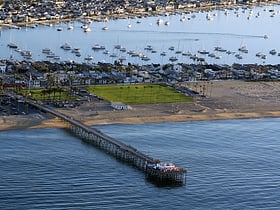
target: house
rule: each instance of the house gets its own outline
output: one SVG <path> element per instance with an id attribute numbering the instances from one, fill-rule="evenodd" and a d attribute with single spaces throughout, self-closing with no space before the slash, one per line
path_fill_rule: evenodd
<path id="1" fill-rule="evenodd" d="M 0 63 L 0 73 L 4 74 L 6 71 L 6 64 L 2 63 Z"/>

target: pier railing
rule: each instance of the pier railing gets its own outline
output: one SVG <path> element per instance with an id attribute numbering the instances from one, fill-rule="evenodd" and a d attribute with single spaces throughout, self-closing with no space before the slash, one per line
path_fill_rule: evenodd
<path id="1" fill-rule="evenodd" d="M 78 121 L 51 108 L 35 103 L 30 100 L 26 100 L 29 104 L 44 112 L 49 113 L 63 120 L 67 124 L 70 129 L 70 131 L 79 137 L 84 141 L 93 145 L 103 150 L 113 156 L 136 167 L 145 173 L 147 178 L 152 179 L 161 184 L 185 184 L 186 174 L 186 170 L 179 167 L 173 164 L 169 163 L 164 163 L 154 159 L 146 155 L 139 151 L 135 148 L 129 145 L 123 143 L 106 135 L 98 130 L 94 128 L 89 127 Z"/>

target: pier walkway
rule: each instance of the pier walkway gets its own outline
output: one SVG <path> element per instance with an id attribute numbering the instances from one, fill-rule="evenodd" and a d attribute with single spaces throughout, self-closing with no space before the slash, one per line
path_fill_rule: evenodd
<path id="1" fill-rule="evenodd" d="M 179 167 L 171 163 L 165 163 L 154 159 L 142 153 L 135 148 L 129 145 L 123 143 L 104 134 L 98 130 L 87 126 L 82 123 L 51 108 L 35 103 L 31 100 L 25 100 L 28 104 L 35 107 L 40 110 L 44 112 L 49 113 L 65 122 L 73 133 L 79 137 L 84 141 L 93 145 L 101 149 L 115 157 L 123 161 L 128 163 L 137 168 L 145 173 L 146 177 L 155 181 L 160 184 L 185 184 L 186 174 L 186 170 Z"/>

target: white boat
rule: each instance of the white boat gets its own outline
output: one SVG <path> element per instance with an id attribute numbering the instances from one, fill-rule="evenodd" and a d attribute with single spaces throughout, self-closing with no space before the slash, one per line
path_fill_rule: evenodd
<path id="1" fill-rule="evenodd" d="M 18 48 L 18 45 L 14 43 L 13 44 L 12 42 L 8 44 L 8 47 L 15 49 Z"/>
<path id="2" fill-rule="evenodd" d="M 122 52 L 126 52 L 126 48 L 125 47 L 121 47 L 120 50 Z"/>
<path id="3" fill-rule="evenodd" d="M 83 59 L 85 59 L 85 60 L 89 61 L 93 60 L 93 56 L 89 55 Z"/>
<path id="4" fill-rule="evenodd" d="M 158 26 L 159 25 L 163 24 L 163 20 L 162 19 L 158 19 L 157 22 Z"/>
<path id="5" fill-rule="evenodd" d="M 246 46 L 242 46 L 237 50 L 244 53 L 248 53 L 248 50 Z"/>
<path id="6" fill-rule="evenodd" d="M 88 27 L 84 29 L 84 32 L 91 32 L 91 31 L 90 27 Z"/>
<path id="7" fill-rule="evenodd" d="M 144 61 L 149 61 L 150 59 L 150 58 L 146 56 L 142 56 L 141 60 L 142 59 Z"/>
<path id="8" fill-rule="evenodd" d="M 108 26 L 104 26 L 103 28 L 102 26 L 102 30 L 108 30 L 109 29 Z"/>
<path id="9" fill-rule="evenodd" d="M 166 26 L 170 25 L 170 23 L 171 22 L 167 21 L 165 23 Z"/>
<path id="10" fill-rule="evenodd" d="M 91 48 L 94 50 L 104 50 L 105 48 L 105 46 L 97 44 L 96 44 Z"/>

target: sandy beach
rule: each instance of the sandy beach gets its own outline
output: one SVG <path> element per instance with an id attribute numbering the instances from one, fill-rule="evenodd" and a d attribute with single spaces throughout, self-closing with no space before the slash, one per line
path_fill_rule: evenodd
<path id="1" fill-rule="evenodd" d="M 272 117 L 280 117 L 280 100 L 279 96 L 280 86 L 280 82 L 254 82 L 232 81 L 217 81 L 213 82 L 206 82 L 209 88 L 204 97 L 197 97 L 194 102 L 159 104 L 133 105 L 127 110 L 113 110 L 108 102 L 104 101 L 92 102 L 87 102 L 76 108 L 65 108 L 57 110 L 74 118 L 88 125 L 120 123 L 141 123 L 164 122 L 204 120 L 238 119 Z M 0 116 L 0 130 L 33 128 L 64 127 L 65 125 L 60 120 L 45 114 L 34 114 L 30 115 Z M 187 85 L 191 87 L 192 83 Z"/>

